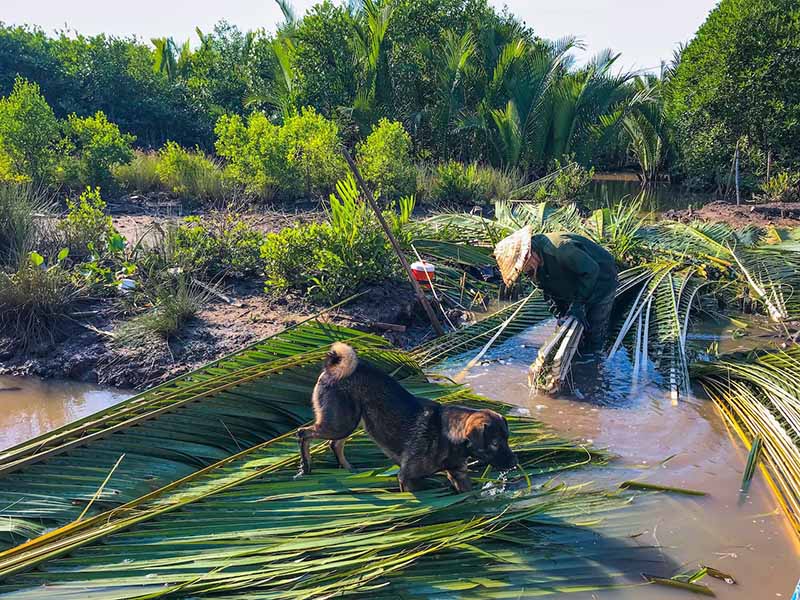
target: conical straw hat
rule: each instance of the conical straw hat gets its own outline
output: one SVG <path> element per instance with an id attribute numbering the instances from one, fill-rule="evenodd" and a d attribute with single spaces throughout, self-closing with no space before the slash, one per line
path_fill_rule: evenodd
<path id="1" fill-rule="evenodd" d="M 514 283 L 522 271 L 531 251 L 531 246 L 532 230 L 530 226 L 526 226 L 511 235 L 503 239 L 495 246 L 494 254 L 504 282 L 508 286 Z"/>

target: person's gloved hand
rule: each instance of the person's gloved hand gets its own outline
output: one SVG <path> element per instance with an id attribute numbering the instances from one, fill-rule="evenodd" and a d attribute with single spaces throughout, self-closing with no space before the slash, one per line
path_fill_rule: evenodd
<path id="1" fill-rule="evenodd" d="M 585 305 L 580 303 L 572 303 L 568 309 L 565 317 L 574 317 L 583 327 L 587 332 L 589 329 L 588 321 L 587 321 L 585 309 Z"/>

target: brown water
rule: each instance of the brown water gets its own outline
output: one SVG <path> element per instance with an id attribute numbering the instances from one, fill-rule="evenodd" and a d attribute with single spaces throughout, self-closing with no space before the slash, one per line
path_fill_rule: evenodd
<path id="1" fill-rule="evenodd" d="M 91 385 L 65 381 L 44 381 L 33 378 L 0 377 L 0 449 L 7 448 L 117 403 L 129 397 L 131 393 L 124 391 L 106 389 Z"/>
<path id="2" fill-rule="evenodd" d="M 718 198 L 708 194 L 690 193 L 680 186 L 666 183 L 656 183 L 650 184 L 643 188 L 640 182 L 636 179 L 609 179 L 597 178 L 591 182 L 587 200 L 584 202 L 589 209 L 608 207 L 621 203 L 625 203 L 643 194 L 642 205 L 643 211 L 654 212 L 660 212 L 672 209 L 685 209 L 691 206 L 697 208 Z"/>
<path id="3" fill-rule="evenodd" d="M 713 588 L 719 598 L 736 600 L 789 599 L 800 576 L 800 556 L 797 540 L 759 471 L 745 496 L 739 493 L 746 455 L 741 443 L 730 434 L 712 402 L 694 398 L 682 399 L 677 406 L 655 384 L 643 382 L 633 391 L 630 382 L 631 365 L 624 353 L 619 353 L 599 378 L 596 372 L 578 370 L 573 376 L 582 400 L 572 396 L 551 397 L 531 396 L 527 384 L 527 366 L 535 360 L 536 350 L 552 332 L 553 325 L 546 323 L 491 350 L 482 364 L 473 368 L 466 380 L 478 393 L 518 405 L 568 438 L 583 440 L 613 453 L 617 458 L 606 468 L 578 471 L 561 478 L 571 483 L 585 482 L 589 472 L 595 486 L 610 490 L 625 480 L 637 479 L 652 483 L 706 491 L 707 497 L 694 497 L 675 494 L 657 494 L 629 510 L 637 514 L 631 529 L 620 540 L 630 544 L 633 536 L 637 545 L 654 545 L 681 570 L 692 571 L 702 563 L 733 575 L 739 584 L 731 585 L 706 577 L 701 583 Z M 653 585 L 574 595 L 569 597 L 605 600 L 678 600 L 694 597 L 692 593 Z M 721 344 L 724 350 L 732 350 L 740 343 L 729 340 Z M 454 375 L 464 363 L 450 365 L 446 372 Z M 655 575 L 670 576 L 674 574 L 656 570 Z"/>

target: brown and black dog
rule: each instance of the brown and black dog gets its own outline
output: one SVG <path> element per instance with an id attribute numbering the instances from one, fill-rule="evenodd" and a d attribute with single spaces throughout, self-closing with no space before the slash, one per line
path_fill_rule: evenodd
<path id="1" fill-rule="evenodd" d="M 362 419 L 367 432 L 385 454 L 400 465 L 398 477 L 402 492 L 415 490 L 422 479 L 443 470 L 457 491 L 462 492 L 470 490 L 472 486 L 466 462 L 472 457 L 501 469 L 511 469 L 517 465 L 517 458 L 508 446 L 508 427 L 504 418 L 496 412 L 445 405 L 412 395 L 391 377 L 358 358 L 352 347 L 342 343 L 334 343 L 327 356 L 325 365 L 314 389 L 312 400 L 316 419 L 314 425 L 298 430 L 301 453 L 301 474 L 310 472 L 309 442 L 313 438 L 327 439 L 341 467 L 352 469 L 343 452 L 345 439 L 355 430 Z"/>

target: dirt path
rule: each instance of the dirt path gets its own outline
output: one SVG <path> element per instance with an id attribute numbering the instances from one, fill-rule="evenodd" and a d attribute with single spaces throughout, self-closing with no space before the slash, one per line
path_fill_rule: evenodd
<path id="1" fill-rule="evenodd" d="M 685 222 L 695 220 L 725 222 L 736 228 L 752 225 L 763 227 L 770 225 L 789 228 L 800 227 L 800 203 L 776 203 L 756 204 L 744 203 L 740 206 L 722 201 L 717 201 L 705 205 L 698 209 L 674 210 L 666 211 L 663 216 L 667 218 Z"/>

